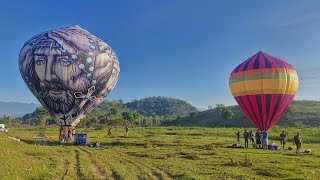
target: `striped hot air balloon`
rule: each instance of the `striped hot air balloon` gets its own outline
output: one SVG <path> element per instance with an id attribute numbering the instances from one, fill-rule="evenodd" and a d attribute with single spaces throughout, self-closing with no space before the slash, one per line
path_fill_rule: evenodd
<path id="1" fill-rule="evenodd" d="M 248 118 L 250 119 L 259 130 L 267 130 L 271 129 L 284 113 L 292 101 L 298 89 L 299 82 L 297 73 L 293 66 L 284 61 L 260 51 L 236 67 L 232 72 L 230 76 L 229 83 L 230 89 L 232 94 L 239 105 Z"/>

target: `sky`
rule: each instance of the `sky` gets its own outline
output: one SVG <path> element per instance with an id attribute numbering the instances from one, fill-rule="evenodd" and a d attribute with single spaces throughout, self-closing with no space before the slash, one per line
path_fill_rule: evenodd
<path id="1" fill-rule="evenodd" d="M 298 72 L 300 83 L 299 89 L 295 99 L 320 100 L 320 10 L 320 1 L 314 0 L 307 1 L 293 0 L 250 1 L 180 0 L 174 1 L 170 0 L 154 1 L 146 0 L 98 1 L 78 1 L 64 0 L 46 1 L 34 0 L 22 1 L 6 0 L 0 2 L 0 55 L 0 101 L 11 102 L 39 103 L 29 90 L 21 78 L 18 66 L 18 55 L 21 47 L 28 39 L 37 34 L 49 30 L 74 25 L 79 25 L 103 40 L 114 49 L 119 59 L 121 71 L 119 80 L 115 88 L 107 97 L 112 100 L 121 99 L 125 102 L 152 96 L 162 96 L 178 98 L 188 102 L 200 109 L 206 109 L 208 105 L 223 104 L 230 105 L 236 103 L 230 92 L 228 82 L 231 71 L 239 64 L 260 50 L 286 61 L 294 66 Z"/>

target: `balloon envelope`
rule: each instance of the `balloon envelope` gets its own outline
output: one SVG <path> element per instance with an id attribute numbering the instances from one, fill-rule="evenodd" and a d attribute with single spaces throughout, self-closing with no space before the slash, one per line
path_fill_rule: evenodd
<path id="1" fill-rule="evenodd" d="M 19 67 L 22 77 L 30 90 L 55 119 L 57 123 L 63 126 L 74 126 L 89 112 L 103 100 L 114 87 L 118 79 L 120 70 L 117 56 L 111 48 L 104 42 L 78 25 L 64 28 L 52 30 L 36 35 L 27 41 L 22 48 L 19 57 Z"/>
<path id="2" fill-rule="evenodd" d="M 235 99 L 245 114 L 254 124 L 259 130 L 268 130 L 272 128 L 275 123 L 279 120 L 292 101 L 298 89 L 299 82 L 297 73 L 293 66 L 280 59 L 260 51 L 236 67 L 232 72 L 229 81 L 230 90 Z"/>

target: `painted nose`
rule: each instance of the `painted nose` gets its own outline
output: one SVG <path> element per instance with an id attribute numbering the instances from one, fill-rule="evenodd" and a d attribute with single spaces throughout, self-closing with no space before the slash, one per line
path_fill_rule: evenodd
<path id="1" fill-rule="evenodd" d="M 57 76 L 56 75 L 52 73 L 52 67 L 51 66 L 47 66 L 46 71 L 46 76 L 45 77 L 46 81 L 50 81 L 49 82 L 53 80 L 56 80 L 57 78 Z"/>

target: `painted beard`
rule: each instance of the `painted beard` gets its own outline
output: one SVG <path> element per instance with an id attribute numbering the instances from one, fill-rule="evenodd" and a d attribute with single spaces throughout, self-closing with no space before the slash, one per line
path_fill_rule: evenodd
<path id="1" fill-rule="evenodd" d="M 45 97 L 43 98 L 44 102 L 48 108 L 55 112 L 55 113 L 59 113 L 66 114 L 73 108 L 75 99 L 74 95 L 64 84 L 57 82 L 53 82 L 48 85 L 48 84 L 45 85 L 46 89 L 45 92 Z"/>

